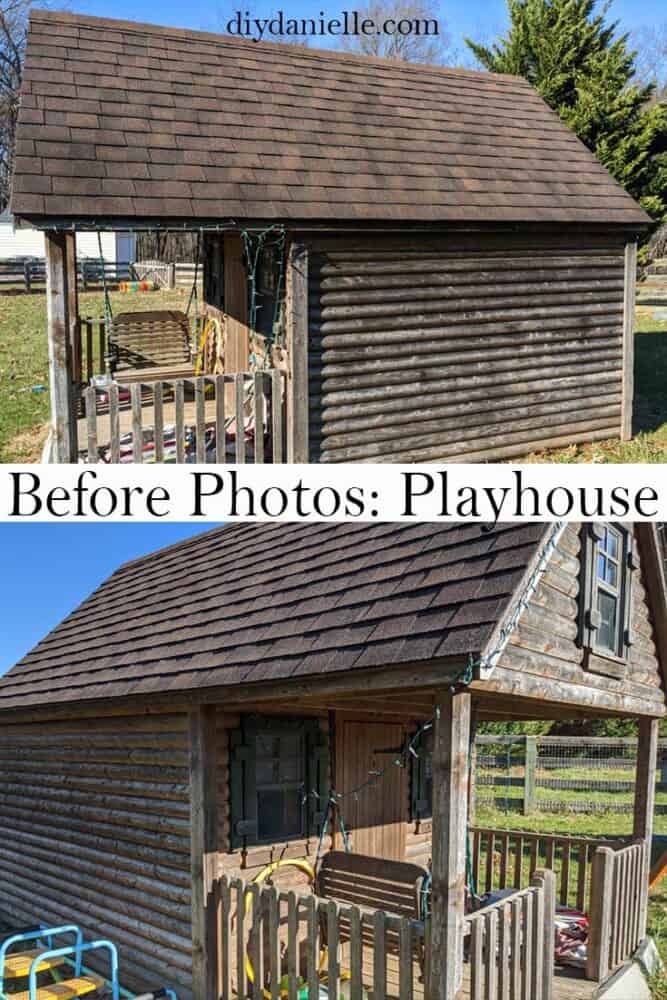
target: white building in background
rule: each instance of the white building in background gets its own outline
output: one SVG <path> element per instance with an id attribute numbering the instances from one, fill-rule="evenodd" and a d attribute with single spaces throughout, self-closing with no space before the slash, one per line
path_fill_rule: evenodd
<path id="1" fill-rule="evenodd" d="M 30 227 L 18 227 L 10 213 L 6 211 L 0 214 L 0 260 L 30 257 L 43 259 L 45 255 L 44 235 L 41 231 Z M 101 235 L 103 258 L 109 262 L 127 263 L 135 261 L 136 247 L 136 238 L 134 234 L 125 232 L 106 232 Z M 80 259 L 87 258 L 100 259 L 98 234 L 94 232 L 77 233 L 76 241 L 77 255 Z"/>

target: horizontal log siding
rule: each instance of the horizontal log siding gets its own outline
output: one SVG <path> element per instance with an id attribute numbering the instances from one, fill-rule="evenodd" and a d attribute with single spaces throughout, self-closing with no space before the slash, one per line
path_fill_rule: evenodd
<path id="1" fill-rule="evenodd" d="M 584 651 L 577 645 L 581 540 L 579 526 L 572 524 L 566 527 L 547 568 L 492 676 L 482 684 L 486 690 L 524 694 L 544 700 L 601 709 L 659 715 L 663 713 L 664 697 L 654 635 L 641 566 L 633 575 L 631 589 L 632 608 L 631 627 L 636 641 L 631 647 L 623 677 L 612 677 L 587 669 Z M 591 664 L 604 670 L 603 662 L 599 657 L 591 657 Z"/>
<path id="2" fill-rule="evenodd" d="M 539 447 L 620 435 L 621 421 L 624 250 L 620 237 L 591 238 L 591 248 L 561 244 L 552 249 L 507 237 L 507 249 L 498 249 L 498 239 L 480 235 L 473 250 L 469 237 L 465 249 L 358 250 L 341 248 L 311 254 L 309 311 L 310 434 L 311 460 L 324 462 L 474 460 L 526 454 Z"/>
<path id="3" fill-rule="evenodd" d="M 191 1000 L 191 946 L 188 746 L 185 715 L 157 715 L 4 726 L 0 738 L 0 864 L 3 874 L 0 914 L 10 925 L 21 926 L 39 921 L 79 923 L 87 936 L 110 937 L 119 947 L 122 985 L 141 992 L 165 983 L 176 988 L 181 1000 Z"/>

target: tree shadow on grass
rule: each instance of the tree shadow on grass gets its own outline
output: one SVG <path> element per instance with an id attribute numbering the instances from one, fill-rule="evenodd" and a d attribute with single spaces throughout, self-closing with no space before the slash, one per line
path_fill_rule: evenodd
<path id="1" fill-rule="evenodd" d="M 635 337 L 634 396 L 633 433 L 654 432 L 667 424 L 667 329 L 656 322 L 655 330 L 637 333 Z"/>

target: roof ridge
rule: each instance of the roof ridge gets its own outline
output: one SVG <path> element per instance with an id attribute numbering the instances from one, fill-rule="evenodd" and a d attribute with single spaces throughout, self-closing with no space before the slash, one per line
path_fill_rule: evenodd
<path id="1" fill-rule="evenodd" d="M 111 18 L 75 13 L 64 10 L 49 10 L 42 8 L 32 8 L 29 15 L 30 20 L 73 25 L 80 23 L 90 27 L 116 27 L 124 31 L 145 34 L 165 35 L 177 38 L 190 38 L 219 43 L 253 47 L 251 51 L 266 49 L 273 51 L 279 49 L 287 53 L 319 58 L 324 57 L 354 64 L 383 66 L 415 73 L 431 71 L 439 75 L 451 75 L 476 79 L 480 78 L 519 83 L 530 89 L 530 85 L 523 77 L 513 74 L 490 73 L 486 70 L 479 70 L 428 63 L 413 63 L 387 57 L 373 56 L 277 41 L 266 41 L 224 33 L 156 24 L 148 22 Z"/>

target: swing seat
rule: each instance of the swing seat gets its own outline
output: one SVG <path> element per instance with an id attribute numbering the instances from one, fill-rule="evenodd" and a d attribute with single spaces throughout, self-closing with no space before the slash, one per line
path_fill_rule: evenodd
<path id="1" fill-rule="evenodd" d="M 186 314 L 177 310 L 157 310 L 144 312 L 126 312 L 113 317 L 109 338 L 109 344 L 115 356 L 113 373 L 115 380 L 123 384 L 194 377 L 195 371 L 190 348 L 190 324 Z"/>
<path id="2" fill-rule="evenodd" d="M 417 921 L 422 920 L 422 897 L 429 875 L 427 869 L 413 863 L 330 850 L 322 859 L 316 881 L 316 895 L 324 899 L 353 904 L 370 917 L 377 911 Z M 388 928 L 385 935 L 385 945 L 388 954 L 399 954 L 400 944 L 398 932 Z M 418 938 L 412 946 L 423 976 L 425 962 L 424 941 Z M 349 921 L 342 914 L 340 924 L 340 941 L 350 940 Z M 362 944 L 373 948 L 373 929 L 365 924 L 362 930 Z M 323 943 L 327 943 L 327 920 L 322 916 L 321 930 Z"/>
<path id="3" fill-rule="evenodd" d="M 8 954 L 5 958 L 4 967 L 4 979 L 14 979 L 27 978 L 29 974 L 32 962 L 43 952 L 43 948 Z M 40 973 L 58 968 L 64 964 L 65 960 L 63 957 L 47 957 L 39 966 L 37 971 Z"/>
<path id="4" fill-rule="evenodd" d="M 35 994 L 35 1000 L 71 1000 L 88 995 L 102 989 L 106 984 L 102 977 L 91 974 L 87 974 L 39 987 Z M 30 994 L 28 990 L 11 994 L 12 1000 L 30 1000 Z"/>

